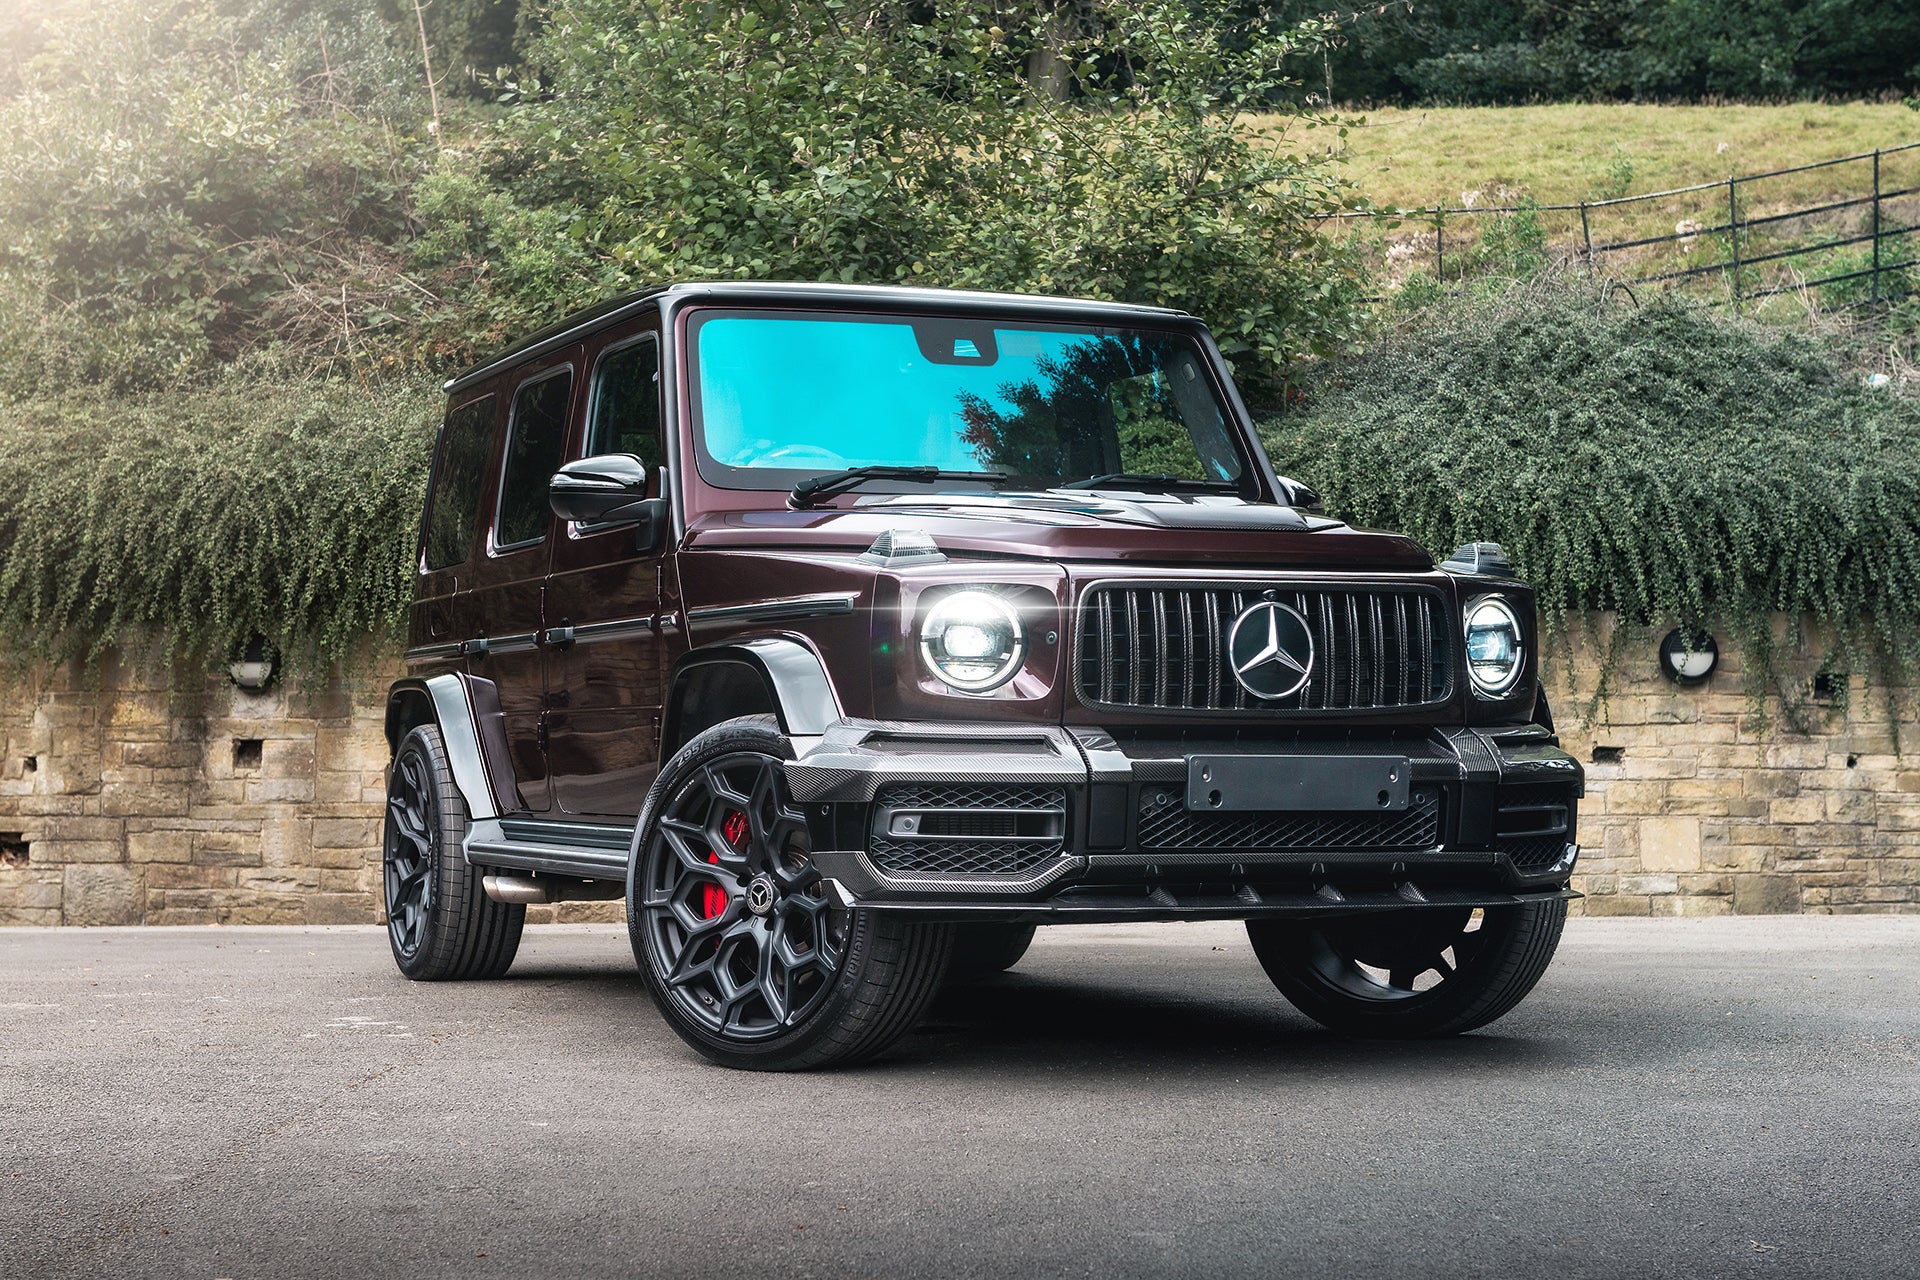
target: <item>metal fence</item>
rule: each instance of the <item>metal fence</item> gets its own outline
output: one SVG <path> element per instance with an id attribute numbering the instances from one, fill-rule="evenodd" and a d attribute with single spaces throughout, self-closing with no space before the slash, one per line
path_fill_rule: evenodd
<path id="1" fill-rule="evenodd" d="M 1920 265 L 1912 239 L 1920 230 L 1920 141 L 1834 159 L 1650 193 L 1554 205 L 1518 204 L 1343 213 L 1334 217 L 1431 223 L 1434 276 L 1443 284 L 1449 280 L 1449 252 L 1453 253 L 1453 280 L 1470 275 L 1481 236 L 1456 233 L 1451 247 L 1448 240 L 1449 220 L 1526 217 L 1563 220 L 1565 233 L 1558 242 L 1567 255 L 1628 284 L 1677 284 L 1711 277 L 1725 283 L 1733 306 L 1811 287 L 1866 281 L 1864 301 L 1904 295 L 1920 285 L 1907 271 Z M 1750 194 L 1757 185 L 1803 173 L 1849 165 L 1861 166 L 1859 195 L 1754 215 L 1747 211 L 1768 206 Z M 1616 230 L 1630 215 L 1661 204 L 1701 215 L 1679 218 L 1670 234 L 1623 234 Z M 1863 246 L 1858 260 L 1818 263 L 1819 256 Z M 1836 265 L 1848 268 L 1821 275 L 1806 274 Z M 1635 275 L 1650 264 L 1658 269 Z"/>

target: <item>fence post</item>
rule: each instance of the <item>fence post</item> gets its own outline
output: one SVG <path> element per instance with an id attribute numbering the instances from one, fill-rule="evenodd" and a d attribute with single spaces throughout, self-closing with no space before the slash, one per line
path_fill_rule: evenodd
<path id="1" fill-rule="evenodd" d="M 1444 238 L 1443 233 L 1444 215 L 1436 211 L 1436 272 L 1438 283 L 1444 285 L 1445 280 L 1444 271 Z"/>
<path id="2" fill-rule="evenodd" d="M 1593 268 L 1592 247 L 1587 202 L 1582 200 L 1579 205 L 1583 236 L 1585 263 L 1590 274 Z"/>
<path id="3" fill-rule="evenodd" d="M 1876 147 L 1873 157 L 1873 176 L 1874 190 L 1871 208 L 1872 212 L 1872 299 L 1875 304 L 1880 300 L 1881 274 L 1881 151 Z"/>
<path id="4" fill-rule="evenodd" d="M 1731 253 L 1731 265 L 1735 308 L 1739 312 L 1742 298 L 1741 270 L 1738 228 L 1736 186 L 1736 178 L 1730 177 L 1727 182 L 1728 192 L 1729 226 Z"/>

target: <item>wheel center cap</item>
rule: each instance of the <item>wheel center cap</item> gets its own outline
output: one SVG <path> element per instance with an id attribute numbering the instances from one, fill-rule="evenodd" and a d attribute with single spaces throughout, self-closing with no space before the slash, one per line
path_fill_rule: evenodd
<path id="1" fill-rule="evenodd" d="M 774 883 L 768 876 L 762 874 L 754 877 L 749 883 L 746 889 L 746 904 L 750 912 L 755 915 L 764 917 L 770 914 L 775 904 L 777 893 Z"/>

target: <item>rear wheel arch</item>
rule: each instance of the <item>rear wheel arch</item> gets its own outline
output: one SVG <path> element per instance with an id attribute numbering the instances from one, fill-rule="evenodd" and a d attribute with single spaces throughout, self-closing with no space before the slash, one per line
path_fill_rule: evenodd
<path id="1" fill-rule="evenodd" d="M 433 700 L 423 683 L 398 684 L 390 691 L 385 713 L 385 737 L 391 754 L 397 753 L 400 743 L 411 730 L 421 725 L 436 722 Z"/>

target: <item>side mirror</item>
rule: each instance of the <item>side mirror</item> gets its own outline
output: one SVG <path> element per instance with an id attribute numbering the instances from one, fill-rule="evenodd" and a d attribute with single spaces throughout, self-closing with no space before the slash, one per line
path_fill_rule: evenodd
<path id="1" fill-rule="evenodd" d="M 568 464 L 552 476 L 549 483 L 549 504 L 554 513 L 567 520 L 595 524 L 628 522 L 643 518 L 642 508 L 648 498 L 648 470 L 638 457 L 626 454 L 610 454 L 581 459 Z"/>
<path id="2" fill-rule="evenodd" d="M 549 504 L 553 512 L 565 520 L 604 527 L 615 524 L 638 525 L 638 547 L 644 554 L 656 550 L 667 525 L 668 508 L 664 497 L 648 497 L 648 469 L 638 457 L 627 454 L 607 454 L 570 462 L 549 479 Z"/>

